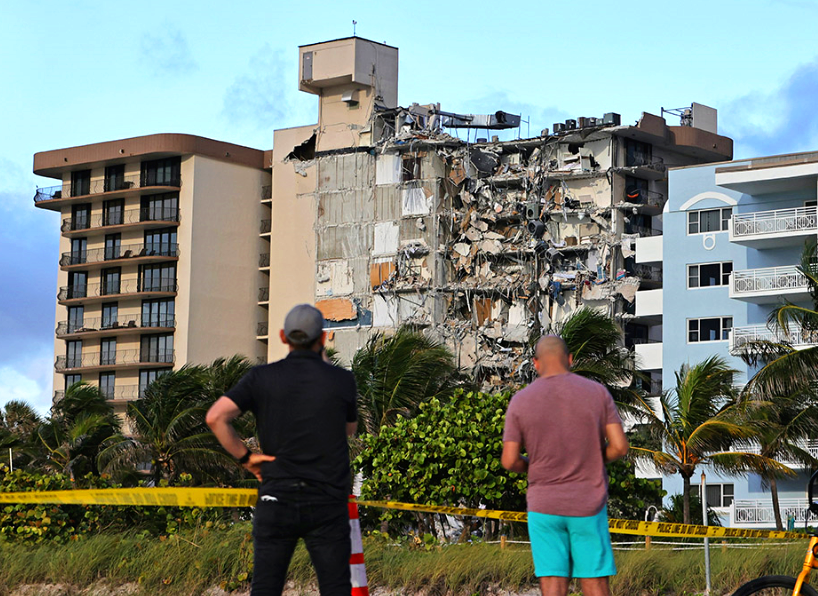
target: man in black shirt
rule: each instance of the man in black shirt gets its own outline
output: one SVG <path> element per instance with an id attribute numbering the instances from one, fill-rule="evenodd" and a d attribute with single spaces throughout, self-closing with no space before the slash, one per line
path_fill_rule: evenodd
<path id="1" fill-rule="evenodd" d="M 322 353 L 326 335 L 323 331 L 324 318 L 315 307 L 305 304 L 294 307 L 288 314 L 279 336 L 289 347 L 289 356 L 279 361 L 254 368 L 211 406 L 206 421 L 223 447 L 261 481 L 254 519 L 254 571 L 251 592 L 253 596 L 281 595 L 285 583 L 288 566 L 298 539 L 303 538 L 314 566 L 322 596 L 349 596 L 351 590 L 349 560 L 351 548 L 347 502 L 351 484 L 347 437 L 353 435 L 357 427 L 356 385 L 352 373 L 322 360 Z M 252 453 L 243 443 L 230 423 L 245 411 L 252 411 L 256 417 L 262 454 Z"/>

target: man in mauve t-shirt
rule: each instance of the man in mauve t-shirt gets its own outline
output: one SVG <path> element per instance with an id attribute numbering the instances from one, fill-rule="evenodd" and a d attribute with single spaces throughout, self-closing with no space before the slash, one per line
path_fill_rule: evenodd
<path id="1" fill-rule="evenodd" d="M 607 476 L 605 464 L 624 457 L 628 450 L 628 442 L 611 395 L 603 385 L 570 372 L 572 359 L 563 340 L 556 336 L 543 336 L 537 344 L 534 361 L 539 378 L 513 396 L 507 411 L 503 439 L 502 465 L 509 471 L 528 474 L 527 506 L 529 531 L 535 568 L 543 596 L 567 596 L 570 577 L 579 578 L 584 596 L 609 596 L 608 577 L 616 573 L 608 528 L 607 507 Z"/>

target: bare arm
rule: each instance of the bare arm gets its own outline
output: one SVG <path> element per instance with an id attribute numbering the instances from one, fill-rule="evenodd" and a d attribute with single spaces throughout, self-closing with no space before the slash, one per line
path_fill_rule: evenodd
<path id="1" fill-rule="evenodd" d="M 236 432 L 231 423 L 236 418 L 241 415 L 241 411 L 234 401 L 226 396 L 221 396 L 209 409 L 206 416 L 206 422 L 213 432 L 219 442 L 229 454 L 238 459 L 245 455 L 248 449 Z M 261 463 L 269 461 L 274 461 L 276 457 L 253 453 L 243 467 L 253 473 L 261 482 Z"/>
<path id="2" fill-rule="evenodd" d="M 605 463 L 610 463 L 626 456 L 629 448 L 629 442 L 620 423 L 607 424 L 605 428 L 607 443 L 605 448 L 604 457 Z"/>
<path id="3" fill-rule="evenodd" d="M 346 433 L 348 437 L 351 437 L 355 435 L 357 431 L 358 423 L 357 421 L 353 422 L 347 422 L 346 425 Z"/>
<path id="4" fill-rule="evenodd" d="M 528 471 L 528 458 L 524 456 L 520 455 L 520 443 L 508 441 L 503 443 L 503 450 L 501 458 L 501 463 L 504 468 L 512 472 L 525 473 Z"/>

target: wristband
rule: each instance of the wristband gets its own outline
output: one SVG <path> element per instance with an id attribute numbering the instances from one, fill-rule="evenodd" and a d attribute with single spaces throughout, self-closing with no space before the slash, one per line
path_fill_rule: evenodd
<path id="1" fill-rule="evenodd" d="M 251 449 L 247 449 L 246 453 L 240 458 L 236 459 L 238 464 L 242 465 L 248 462 L 252 453 Z"/>

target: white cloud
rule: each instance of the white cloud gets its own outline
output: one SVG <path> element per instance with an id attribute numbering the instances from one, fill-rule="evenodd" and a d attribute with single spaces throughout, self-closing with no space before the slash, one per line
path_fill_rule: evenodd
<path id="1" fill-rule="evenodd" d="M 20 400 L 28 403 L 43 415 L 47 414 L 52 404 L 53 360 L 51 354 L 44 352 L 28 359 L 0 366 L 0 406 L 11 400 Z"/>

